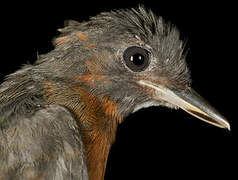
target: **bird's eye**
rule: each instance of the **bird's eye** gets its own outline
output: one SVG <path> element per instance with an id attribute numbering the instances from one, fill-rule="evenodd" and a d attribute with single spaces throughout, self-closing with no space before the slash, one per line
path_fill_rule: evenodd
<path id="1" fill-rule="evenodd" d="M 128 48 L 124 51 L 123 58 L 125 63 L 127 67 L 131 69 L 132 71 L 136 72 L 140 72 L 146 69 L 149 65 L 150 59 L 150 55 L 148 51 L 147 50 L 140 47 L 133 46 Z"/>

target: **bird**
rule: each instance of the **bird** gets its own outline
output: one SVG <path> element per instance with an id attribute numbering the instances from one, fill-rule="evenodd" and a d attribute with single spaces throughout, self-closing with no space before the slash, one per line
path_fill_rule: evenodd
<path id="1" fill-rule="evenodd" d="M 176 109 L 180 108 L 192 115 L 210 124 L 223 128 L 230 129 L 229 122 L 194 90 L 192 88 L 190 71 L 186 62 L 186 50 L 185 45 L 176 26 L 167 22 L 161 17 L 156 15 L 152 10 L 141 5 L 135 8 L 122 9 L 103 12 L 91 18 L 87 21 L 80 22 L 73 20 L 66 21 L 64 27 L 59 29 L 60 35 L 53 39 L 54 49 L 47 53 L 39 55 L 35 63 L 24 65 L 17 71 L 7 76 L 5 80 L 0 86 L 0 179 L 41 179 L 48 180 L 52 179 L 61 180 L 67 179 L 78 180 L 100 180 L 104 179 L 107 160 L 111 146 L 115 141 L 117 128 L 127 116 L 143 108 L 154 106 L 163 106 Z"/>

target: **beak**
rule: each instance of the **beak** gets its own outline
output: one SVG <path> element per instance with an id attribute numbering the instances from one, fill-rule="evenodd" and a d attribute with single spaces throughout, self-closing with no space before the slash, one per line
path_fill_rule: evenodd
<path id="1" fill-rule="evenodd" d="M 139 84 L 146 86 L 155 90 L 156 94 L 156 98 L 159 100 L 163 100 L 180 108 L 184 110 L 194 116 L 206 122 L 222 128 L 226 128 L 226 129 L 230 130 L 230 125 L 226 119 L 215 109 L 210 105 L 197 93 L 194 90 L 190 89 L 185 91 L 171 90 L 163 86 L 144 80 L 139 80 Z"/>

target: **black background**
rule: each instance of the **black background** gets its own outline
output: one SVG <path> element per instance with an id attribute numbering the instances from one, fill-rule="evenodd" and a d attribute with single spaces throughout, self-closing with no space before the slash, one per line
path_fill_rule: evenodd
<path id="1" fill-rule="evenodd" d="M 237 128 L 236 103 L 237 99 L 236 82 L 237 71 L 235 63 L 237 59 L 236 54 L 237 40 L 235 28 L 237 21 L 235 17 L 235 5 L 228 2 L 207 2 L 163 1 L 107 1 L 81 1 L 65 1 L 54 3 L 40 1 L 28 3 L 22 3 L 11 2 L 1 6 L 1 37 L 0 76 L 1 83 L 5 75 L 13 72 L 23 64 L 28 62 L 33 63 L 36 59 L 37 53 L 41 54 L 50 51 L 53 47 L 51 43 L 52 38 L 58 34 L 57 29 L 62 27 L 64 20 L 71 19 L 82 21 L 103 11 L 108 11 L 112 9 L 135 7 L 139 4 L 144 4 L 166 20 L 174 24 L 180 29 L 182 38 L 187 40 L 189 51 L 187 60 L 192 72 L 193 88 L 203 96 L 223 114 L 230 121 L 232 132 L 207 124 L 187 114 L 181 110 L 174 110 L 158 107 L 147 108 L 129 116 L 118 128 L 117 139 L 110 152 L 105 179 L 156 179 L 167 179 L 172 177 L 193 179 L 197 178 L 204 179 L 208 177 L 213 179 L 223 176 L 228 180 L 233 173 L 233 167 L 237 167 L 237 155 L 236 140 Z"/>

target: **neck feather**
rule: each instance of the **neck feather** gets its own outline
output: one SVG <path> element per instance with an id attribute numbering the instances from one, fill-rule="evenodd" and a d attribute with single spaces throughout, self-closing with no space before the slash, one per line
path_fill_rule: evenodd
<path id="1" fill-rule="evenodd" d="M 85 89 L 80 87 L 73 87 L 69 88 L 59 87 L 55 84 L 50 82 L 44 83 L 45 89 L 46 99 L 48 103 L 53 104 L 53 103 L 63 105 L 70 109 L 74 113 L 76 117 L 77 123 L 82 136 L 83 143 L 86 156 L 89 175 L 90 179 L 96 180 L 100 180 L 104 179 L 105 170 L 108 156 L 110 148 L 115 139 L 117 127 L 122 118 L 119 114 L 117 105 L 115 102 L 111 101 L 109 97 L 102 96 L 98 97 L 85 91 Z"/>

